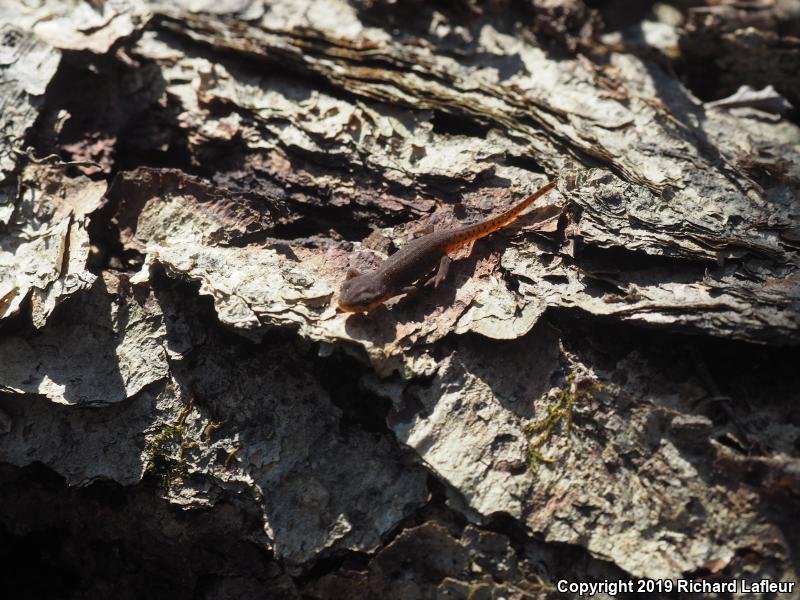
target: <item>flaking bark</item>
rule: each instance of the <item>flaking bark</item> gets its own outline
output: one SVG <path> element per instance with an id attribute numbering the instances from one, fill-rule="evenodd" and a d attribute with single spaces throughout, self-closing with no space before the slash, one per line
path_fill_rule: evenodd
<path id="1" fill-rule="evenodd" d="M 3 131 L 0 158 L 0 538 L 27 543 L 33 531 L 55 531 L 49 509 L 65 524 L 62 536 L 85 560 L 57 556 L 80 576 L 65 587 L 75 597 L 140 597 L 158 586 L 172 597 L 522 598 L 554 596 L 554 582 L 636 577 L 797 580 L 797 512 L 800 489 L 797 348 L 800 325 L 800 130 L 797 117 L 798 6 L 770 1 L 744 13 L 726 3 L 683 2 L 628 16 L 614 2 L 601 13 L 580 2 L 249 2 L 214 2 L 76 2 L 72 12 L 57 2 L 7 4 L 0 11 Z M 551 180 L 558 188 L 519 221 L 461 253 L 442 286 L 392 301 L 365 316 L 336 312 L 337 291 L 349 267 L 368 272 L 414 236 L 496 215 Z M 765 93 L 726 99 L 744 84 Z M 120 546 L 116 554 L 95 551 L 111 538 Z"/>

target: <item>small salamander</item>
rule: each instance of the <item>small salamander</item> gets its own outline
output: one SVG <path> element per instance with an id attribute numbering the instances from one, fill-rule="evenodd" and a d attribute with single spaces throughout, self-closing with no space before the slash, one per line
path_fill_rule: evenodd
<path id="1" fill-rule="evenodd" d="M 445 279 L 451 260 L 448 255 L 475 240 L 488 235 L 512 222 L 532 203 L 555 187 L 555 183 L 551 182 L 500 215 L 475 224 L 448 230 L 435 231 L 411 241 L 389 257 L 374 272 L 363 274 L 354 269 L 349 269 L 340 290 L 339 299 L 339 310 L 346 312 L 366 312 L 380 305 L 388 299 L 401 294 L 414 291 L 419 287 L 411 284 L 419 282 L 438 265 L 437 274 L 427 282 L 437 286 Z"/>

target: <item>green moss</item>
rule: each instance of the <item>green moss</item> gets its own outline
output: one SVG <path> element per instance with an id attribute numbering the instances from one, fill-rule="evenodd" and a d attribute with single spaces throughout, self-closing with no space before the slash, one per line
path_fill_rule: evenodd
<path id="1" fill-rule="evenodd" d="M 185 427 L 181 421 L 177 425 L 165 424 L 161 431 L 150 439 L 146 453 L 147 459 L 144 472 L 153 474 L 160 478 L 161 482 L 167 490 L 175 483 L 181 480 L 188 475 L 188 467 L 183 459 L 184 450 L 192 445 L 184 443 Z"/>
<path id="2" fill-rule="evenodd" d="M 587 386 L 582 384 L 579 390 L 576 381 L 576 372 L 572 371 L 566 377 L 564 386 L 557 392 L 555 401 L 547 406 L 547 414 L 541 419 L 525 427 L 525 432 L 529 439 L 526 459 L 531 471 L 536 472 L 538 465 L 542 463 L 554 463 L 555 459 L 547 457 L 542 450 L 553 435 L 559 429 L 568 435 L 572 428 L 572 418 L 574 407 L 577 402 L 583 402 L 591 399 L 594 393 L 604 387 L 598 382 L 593 382 Z"/>

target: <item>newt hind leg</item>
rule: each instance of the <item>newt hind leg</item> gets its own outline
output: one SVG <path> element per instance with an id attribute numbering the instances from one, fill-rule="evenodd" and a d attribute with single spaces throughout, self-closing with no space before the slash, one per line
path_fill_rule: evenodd
<path id="1" fill-rule="evenodd" d="M 447 276 L 452 259 L 446 254 L 441 257 L 437 271 L 434 276 L 429 279 L 425 284 L 426 286 L 431 285 L 436 288 L 444 281 Z"/>
<path id="2" fill-rule="evenodd" d="M 414 295 L 425 287 L 433 286 L 435 289 L 444 281 L 449 271 L 449 268 L 452 261 L 449 256 L 443 254 L 435 274 L 429 278 L 424 277 L 417 281 L 415 284 L 403 287 L 399 292 L 409 297 Z"/>

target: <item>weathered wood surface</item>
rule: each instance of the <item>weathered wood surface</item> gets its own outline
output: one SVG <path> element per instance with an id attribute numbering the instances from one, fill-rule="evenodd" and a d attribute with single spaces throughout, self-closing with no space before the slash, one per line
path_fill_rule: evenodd
<path id="1" fill-rule="evenodd" d="M 62 583 L 74 597 L 104 596 L 124 581 L 132 598 L 158 588 L 172 597 L 523 598 L 553 594 L 555 581 L 639 577 L 797 580 L 799 496 L 800 167 L 798 2 L 677 2 L 626 16 L 622 3 L 608 2 L 601 14 L 578 0 L 522 3 L 337 1 L 219 2 L 7 2 L 0 9 L 1 130 L 0 163 L 0 539 L 22 544 L 60 520 L 75 524 L 55 535 L 86 555 L 82 564 L 58 555 L 77 578 Z M 464 252 L 444 285 L 359 316 L 335 312 L 336 290 L 349 266 L 367 270 L 423 230 L 487 217 L 552 179 L 558 188 L 517 224 Z M 119 579 L 90 575 L 98 569 L 119 569 L 119 555 L 131 566 Z M 91 550 L 114 541 L 118 555 Z"/>

